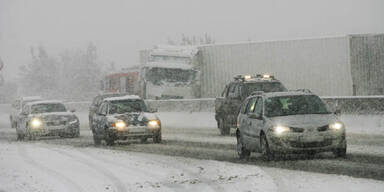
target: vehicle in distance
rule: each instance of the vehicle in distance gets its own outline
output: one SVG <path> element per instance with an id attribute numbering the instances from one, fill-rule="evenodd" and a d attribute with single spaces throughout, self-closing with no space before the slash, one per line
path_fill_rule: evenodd
<path id="1" fill-rule="evenodd" d="M 338 118 L 335 114 L 330 112 L 325 104 L 318 96 L 307 91 L 290 91 L 288 92 L 264 93 L 256 94 L 248 97 L 242 105 L 238 118 L 239 125 L 236 131 L 237 143 L 237 152 L 240 158 L 248 158 L 251 152 L 261 152 L 263 159 L 268 160 L 273 159 L 275 154 L 304 153 L 312 155 L 318 152 L 332 151 L 338 157 L 345 157 L 347 147 L 345 126 Z"/>
<path id="2" fill-rule="evenodd" d="M 80 133 L 79 124 L 79 120 L 77 116 L 73 113 L 74 111 L 69 112 L 61 101 L 51 100 L 42 100 L 28 103 L 22 108 L 16 130 L 18 140 L 23 140 L 25 136 L 29 139 L 33 140 L 39 137 L 46 136 L 74 137 L 79 137 Z"/>
<path id="3" fill-rule="evenodd" d="M 93 116 L 96 112 L 99 107 L 102 103 L 105 98 L 114 97 L 120 97 L 128 94 L 120 93 L 103 93 L 105 94 L 100 94 L 94 97 L 94 98 L 90 106 L 89 111 L 89 125 L 92 125 L 92 122 Z"/>
<path id="4" fill-rule="evenodd" d="M 162 138 L 161 133 L 161 123 L 158 117 L 154 113 L 149 111 L 143 99 L 135 95 L 130 95 L 128 96 L 105 98 L 93 118 L 91 127 L 95 145 L 100 145 L 102 140 L 105 140 L 107 145 L 113 145 L 116 140 L 139 139 L 144 142 L 149 138 L 153 139 L 154 143 L 160 143 Z"/>
<path id="5" fill-rule="evenodd" d="M 254 91 L 275 92 L 287 91 L 283 84 L 273 76 L 268 74 L 261 75 L 259 74 L 254 76 L 248 75 L 241 75 L 235 76 L 233 81 L 226 85 L 221 97 L 216 98 L 215 103 L 215 118 L 217 122 L 218 127 L 220 131 L 221 135 L 228 135 L 231 128 L 236 128 L 237 116 L 239 112 L 241 103 Z"/>
<path id="6" fill-rule="evenodd" d="M 23 106 L 29 102 L 32 102 L 41 100 L 43 99 L 39 96 L 26 96 L 28 97 L 23 97 L 14 101 L 12 104 L 11 109 L 10 120 L 11 126 L 12 128 L 16 128 L 19 116 L 20 113 Z"/>

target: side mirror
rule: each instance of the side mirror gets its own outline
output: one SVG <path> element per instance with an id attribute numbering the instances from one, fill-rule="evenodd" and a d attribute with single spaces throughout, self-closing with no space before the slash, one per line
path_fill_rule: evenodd
<path id="1" fill-rule="evenodd" d="M 71 109 L 71 110 L 69 111 L 73 113 L 77 111 L 75 109 Z"/>

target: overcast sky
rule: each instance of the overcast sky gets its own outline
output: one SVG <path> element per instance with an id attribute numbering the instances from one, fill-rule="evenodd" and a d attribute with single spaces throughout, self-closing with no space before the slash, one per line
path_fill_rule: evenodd
<path id="1" fill-rule="evenodd" d="M 125 67 L 138 64 L 138 50 L 151 47 L 157 44 L 164 44 L 168 38 L 179 40 L 181 34 L 194 35 L 210 34 L 217 42 L 222 43 L 251 40 L 258 41 L 335 36 L 360 33 L 384 33 L 384 0 L 378 0 L 60 0 L 0 0 L 0 55 L 6 66 L 4 73 L 6 79 L 14 79 L 17 74 L 17 67 L 30 61 L 30 55 L 29 50 L 31 46 L 44 45 L 50 54 L 55 55 L 63 49 L 69 49 L 84 48 L 88 42 L 94 42 L 98 49 L 100 58 L 105 61 L 114 61 L 118 67 Z"/>

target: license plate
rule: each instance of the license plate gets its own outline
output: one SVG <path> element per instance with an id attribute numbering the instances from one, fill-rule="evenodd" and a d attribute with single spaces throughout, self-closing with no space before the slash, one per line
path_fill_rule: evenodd
<path id="1" fill-rule="evenodd" d="M 309 135 L 305 136 L 305 135 L 301 137 L 300 140 L 302 142 L 322 142 L 324 141 L 324 137 L 315 135 Z"/>
<path id="2" fill-rule="evenodd" d="M 146 129 L 144 128 L 131 128 L 130 127 L 129 132 L 136 133 L 146 132 Z"/>

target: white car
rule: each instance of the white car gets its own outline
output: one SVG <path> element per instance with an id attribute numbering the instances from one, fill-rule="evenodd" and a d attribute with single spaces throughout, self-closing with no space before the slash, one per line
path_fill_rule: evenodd
<path id="1" fill-rule="evenodd" d="M 339 120 L 337 116 L 329 110 L 325 104 L 318 96 L 307 91 L 290 91 L 286 92 L 264 93 L 260 92 L 248 97 L 242 105 L 238 118 L 238 128 L 236 132 L 237 140 L 237 151 L 240 158 L 248 158 L 251 152 L 261 152 L 264 159 L 269 160 L 273 158 L 275 154 L 282 153 L 306 153 L 313 155 L 318 152 L 332 151 L 338 157 L 345 157 L 347 147 L 345 125 Z"/>
<path id="2" fill-rule="evenodd" d="M 11 126 L 12 128 L 16 128 L 17 126 L 18 119 L 21 112 L 21 110 L 24 106 L 26 104 L 30 102 L 38 101 L 43 100 L 42 97 L 38 96 L 29 96 L 27 97 L 23 97 L 19 99 L 16 100 L 12 105 L 12 107 L 10 117 Z"/>
<path id="3" fill-rule="evenodd" d="M 36 137 L 47 136 L 74 137 L 78 137 L 80 135 L 79 124 L 79 120 L 77 116 L 73 113 L 74 111 L 69 112 L 61 101 L 49 100 L 51 101 L 39 101 L 28 103 L 24 106 L 20 115 L 16 130 L 17 132 L 17 139 L 22 140 L 26 137 L 31 140 L 38 138 Z"/>

